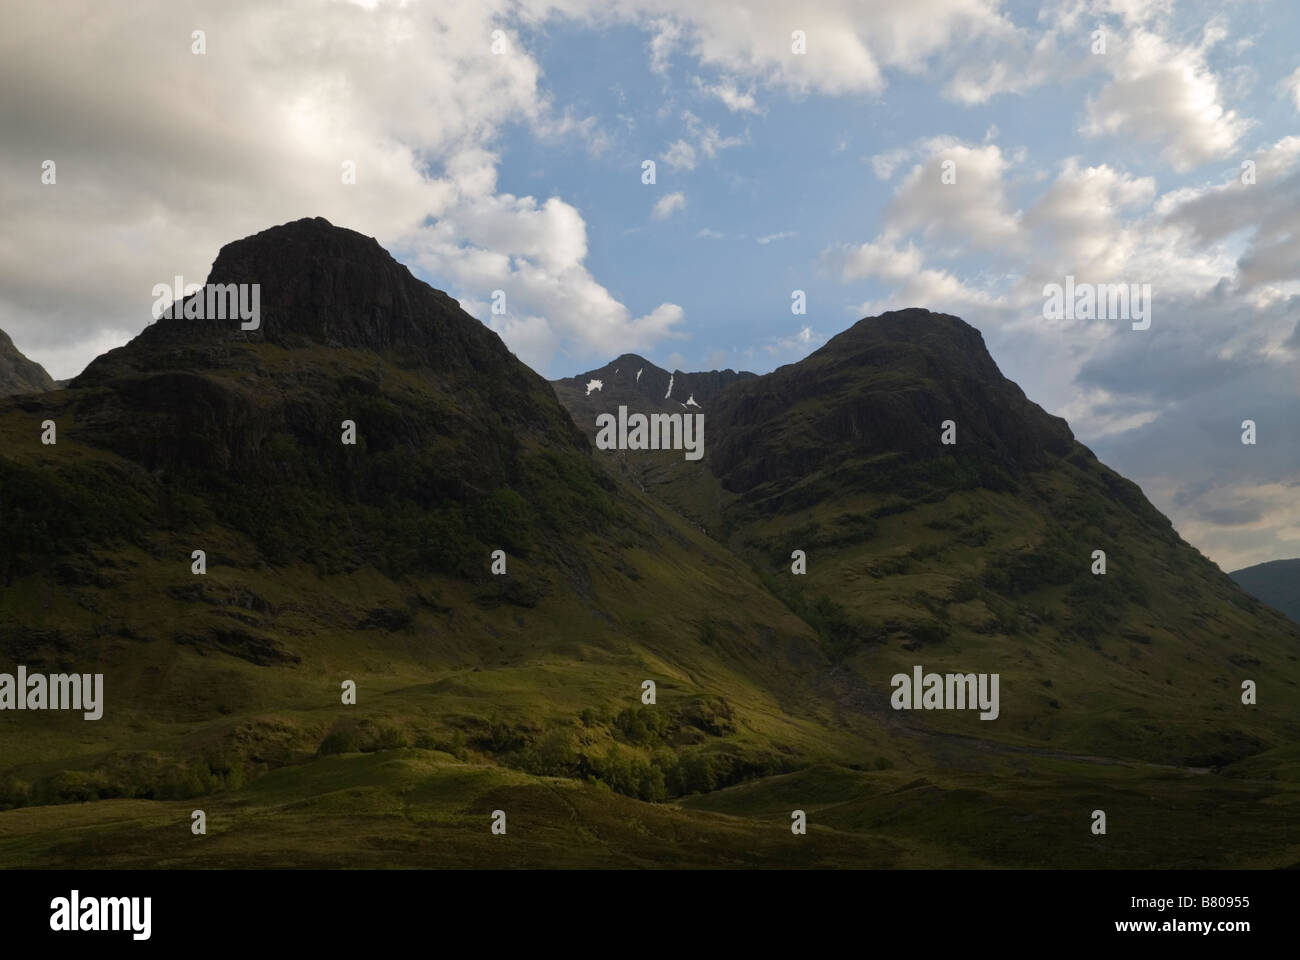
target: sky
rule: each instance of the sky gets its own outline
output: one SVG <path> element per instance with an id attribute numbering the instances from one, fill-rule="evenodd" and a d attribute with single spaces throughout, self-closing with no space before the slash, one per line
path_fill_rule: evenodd
<path id="1" fill-rule="evenodd" d="M 151 323 L 154 284 L 202 281 L 222 244 L 305 215 L 366 233 L 497 332 L 520 358 L 546 377 L 572 376 L 634 351 L 667 368 L 768 370 L 798 360 L 862 317 L 913 305 L 958 315 L 980 329 L 999 367 L 1110 465 L 1138 483 L 1187 540 L 1226 569 L 1300 554 L 1300 326 L 1300 6 L 1288 0 L 1048 0 L 1042 4 L 984 0 L 441 0 L 437 2 L 92 2 L 0 3 L 0 328 L 56 378 L 68 378 Z M 1136 330 L 1128 318 L 1060 319 L 1044 308 L 1046 284 L 1151 285 L 1150 327 Z M 1242 444 L 1243 420 L 1255 421 L 1256 444 Z"/>

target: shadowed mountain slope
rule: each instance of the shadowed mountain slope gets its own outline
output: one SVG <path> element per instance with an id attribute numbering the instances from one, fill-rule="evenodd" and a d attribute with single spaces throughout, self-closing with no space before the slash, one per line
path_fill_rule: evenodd
<path id="1" fill-rule="evenodd" d="M 1300 558 L 1266 562 L 1231 572 L 1230 577 L 1252 596 L 1286 615 L 1293 621 L 1300 623 Z"/>
<path id="2" fill-rule="evenodd" d="M 57 389 L 57 385 L 40 364 L 30 360 L 17 349 L 10 337 L 0 329 L 0 397 L 17 394 L 43 392 Z"/>
<path id="3" fill-rule="evenodd" d="M 607 384 L 548 383 L 517 361 L 493 332 L 396 263 L 374 240 L 316 219 L 282 225 L 221 249 L 208 281 L 260 285 L 258 328 L 241 331 L 239 318 L 163 317 L 61 390 L 0 399 L 0 671 L 104 673 L 103 719 L 62 711 L 0 710 L 0 864 L 128 866 L 1282 866 L 1300 861 L 1300 850 L 1276 838 L 1297 801 L 1296 627 L 1244 594 L 1183 541 L 1133 485 L 1111 472 L 999 374 L 976 332 L 957 319 L 914 310 L 863 321 L 805 360 L 766 376 L 668 374 L 629 355 L 587 377 Z M 705 460 L 687 462 L 678 451 L 593 451 L 594 415 L 626 402 L 667 413 L 693 396 L 706 418 Z M 1000 716 L 985 722 L 971 710 L 892 711 L 889 677 L 914 666 L 1001 675 Z M 1125 845 L 1097 845 L 1088 814 L 1100 806 L 1125 829 Z M 187 818 L 201 796 L 211 835 L 194 843 Z M 509 840 L 488 831 L 494 809 L 509 812 Z M 791 835 L 790 810 L 809 812 L 808 836 Z M 1259 681 L 1258 706 L 1241 704 L 1241 680 Z M 940 443 L 943 419 L 956 422 L 956 444 Z M 792 551 L 807 553 L 807 574 L 791 573 Z M 43 420 L 56 422 L 57 444 L 41 443 Z M 1106 574 L 1091 573 L 1094 549 L 1107 552 Z"/>
<path id="4" fill-rule="evenodd" d="M 0 566 L 0 657 L 5 664 L 106 672 L 106 718 L 93 723 L 40 713 L 0 714 L 0 723 L 23 744 L 5 752 L 12 797 L 50 801 L 81 794 L 164 797 L 245 779 L 328 752 L 420 741 L 538 773 L 599 778 L 629 795 L 654 799 L 794 766 L 794 757 L 875 755 L 870 721 L 853 731 L 828 729 L 829 711 L 810 697 L 829 665 L 808 628 L 766 593 L 740 560 L 603 470 L 547 383 L 512 356 L 496 334 L 392 260 L 373 240 L 316 219 L 283 225 L 221 249 L 208 282 L 260 285 L 260 327 L 243 332 L 238 319 L 161 318 L 129 344 L 98 359 L 64 391 L 0 401 L 0 506 L 6 546 Z M 660 688 L 651 730 L 637 712 L 647 676 Z M 359 684 L 356 710 L 339 703 L 343 680 Z M 56 445 L 40 443 L 40 423 L 49 418 L 59 428 Z M 206 552 L 207 573 L 191 572 L 194 550 Z M 347 420 L 355 426 L 356 445 L 343 444 Z M 497 549 L 508 572 L 492 572 Z"/>
<path id="5" fill-rule="evenodd" d="M 804 359 L 766 375 L 735 382 L 712 398 L 705 413 L 706 457 L 700 464 L 674 463 L 646 487 L 747 559 L 772 592 L 819 631 L 824 648 L 857 683 L 856 708 L 893 722 L 1012 744 L 1199 767 L 1228 764 L 1286 744 L 1300 729 L 1291 703 L 1298 689 L 1297 628 L 1246 594 L 1178 534 L 1135 485 L 1100 463 L 1059 418 L 1047 414 L 1001 374 L 977 331 L 956 317 L 913 308 L 862 320 Z M 1001 674 L 1005 698 L 997 722 L 973 723 L 965 711 L 890 712 L 888 679 L 921 663 L 927 670 Z M 1269 686 L 1274 709 L 1247 709 L 1239 700 L 1246 679 Z M 807 574 L 791 572 L 795 550 L 806 554 Z"/>

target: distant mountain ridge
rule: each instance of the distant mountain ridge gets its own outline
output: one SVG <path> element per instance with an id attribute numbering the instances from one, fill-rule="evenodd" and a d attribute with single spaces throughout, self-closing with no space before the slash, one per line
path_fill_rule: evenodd
<path id="1" fill-rule="evenodd" d="M 1263 563 L 1231 572 L 1229 576 L 1241 586 L 1246 592 L 1284 614 L 1292 620 L 1300 624 L 1300 559 L 1283 559 Z"/>
<path id="2" fill-rule="evenodd" d="M 571 377 L 550 381 L 563 402 L 571 410 L 589 411 L 593 416 L 623 404 L 635 407 L 640 412 L 680 412 L 689 408 L 699 409 L 714 399 L 720 392 L 734 383 L 754 378 L 756 374 L 731 369 L 689 373 L 679 370 L 669 371 L 636 354 L 626 353 L 602 367 Z"/>

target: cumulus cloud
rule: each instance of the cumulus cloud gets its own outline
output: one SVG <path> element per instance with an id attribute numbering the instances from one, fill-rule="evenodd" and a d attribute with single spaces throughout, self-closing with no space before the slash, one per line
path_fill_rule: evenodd
<path id="1" fill-rule="evenodd" d="M 805 356 L 826 342 L 826 337 L 815 332 L 810 325 L 804 325 L 795 334 L 768 339 L 762 346 L 763 351 L 777 362 L 792 362 Z"/>
<path id="2" fill-rule="evenodd" d="M 1007 194 L 1005 176 L 1016 160 L 1005 155 L 996 143 L 970 145 L 950 137 L 938 137 L 923 142 L 916 147 L 922 158 L 904 177 L 887 206 L 884 218 L 890 237 L 918 231 L 926 239 L 941 239 L 955 236 L 983 247 L 1003 248 L 1014 247 L 1020 235 L 1019 213 L 1012 208 Z"/>
<path id="3" fill-rule="evenodd" d="M 725 81 L 718 84 L 710 85 L 701 84 L 701 89 L 707 94 L 719 100 L 732 112 L 760 113 L 752 88 L 745 92 L 739 91 L 734 83 L 729 81 Z"/>
<path id="4" fill-rule="evenodd" d="M 823 256 L 823 265 L 837 271 L 845 282 L 867 278 L 880 279 L 892 287 L 890 297 L 861 303 L 849 308 L 851 313 L 858 317 L 878 314 L 887 310 L 911 306 L 923 306 L 941 312 L 963 314 L 974 308 L 987 309 L 1001 302 L 998 296 L 988 291 L 968 286 L 952 273 L 944 270 L 924 267 L 924 255 L 912 244 L 900 249 L 882 241 L 828 251 Z"/>
<path id="5" fill-rule="evenodd" d="M 974 39 L 1011 31 L 998 0 L 874 0 L 866 17 L 860 0 L 826 0 L 800 9 L 792 20 L 788 0 L 738 0 L 725 4 L 702 3 L 697 0 L 643 0 L 589 5 L 578 0 L 523 0 L 523 6 L 534 14 L 557 7 L 569 14 L 649 20 L 655 33 L 651 51 L 651 65 L 662 70 L 671 51 L 680 49 L 733 81 L 752 81 L 788 91 L 834 94 L 879 92 L 886 86 L 886 70 L 917 72 L 927 60 Z M 806 35 L 807 54 L 793 55 L 791 33 L 798 28 Z M 736 103 L 746 103 L 742 94 Z"/>
<path id="6" fill-rule="evenodd" d="M 450 0 L 436 4 L 320 4 L 294 0 L 270 8 L 250 1 L 224 4 L 219 17 L 200 2 L 149 0 L 130 9 L 98 9 L 93 31 L 76 4 L 11 10 L 0 43 L 0 86 L 13 93 L 0 104 L 6 147 L 0 159 L 0 205 L 5 211 L 5 229 L 23 242 L 0 244 L 0 326 L 58 378 L 73 375 L 105 347 L 118 344 L 150 322 L 151 287 L 178 274 L 200 283 L 221 245 L 278 223 L 316 214 L 370 235 L 432 279 L 472 301 L 507 287 L 520 317 L 501 329 L 531 355 L 548 328 L 562 351 L 604 349 L 624 336 L 647 345 L 681 321 L 681 309 L 667 303 L 638 318 L 616 300 L 586 270 L 586 226 L 578 208 L 558 197 L 538 198 L 497 192 L 495 142 L 506 123 L 523 123 L 541 138 L 572 137 L 599 151 L 602 133 L 592 120 L 555 110 L 540 84 L 540 68 L 509 25 L 507 0 Z M 191 53 L 191 31 L 207 24 L 206 54 Z M 510 40 L 506 54 L 493 56 L 490 37 L 499 28 Z M 56 161 L 57 184 L 40 184 L 41 163 Z M 342 183 L 343 163 L 355 163 L 356 184 Z M 552 311 L 562 308 L 585 322 L 576 324 Z"/>
<path id="7" fill-rule="evenodd" d="M 1221 27 L 1208 26 L 1200 44 L 1178 47 L 1157 33 L 1142 27 L 1134 28 L 1121 42 L 1115 41 L 1104 59 L 1112 78 L 1086 105 L 1087 118 L 1080 131 L 1087 135 L 1113 137 L 1158 145 L 1166 162 L 1179 172 L 1230 155 L 1251 124 L 1224 105 L 1218 78 L 1206 63 L 1206 51 L 1223 36 Z"/>
<path id="8" fill-rule="evenodd" d="M 1283 90 L 1290 95 L 1297 111 L 1300 111 L 1300 66 L 1283 81 L 1282 86 Z"/>
<path id="9" fill-rule="evenodd" d="M 693 170 L 696 165 L 696 154 L 694 148 L 684 140 L 679 139 L 671 143 L 661 156 L 661 160 L 666 163 L 674 170 Z"/>
<path id="10" fill-rule="evenodd" d="M 652 212 L 653 218 L 660 221 L 668 219 L 672 214 L 685 208 L 686 200 L 683 192 L 672 192 L 661 197 L 654 205 Z"/>

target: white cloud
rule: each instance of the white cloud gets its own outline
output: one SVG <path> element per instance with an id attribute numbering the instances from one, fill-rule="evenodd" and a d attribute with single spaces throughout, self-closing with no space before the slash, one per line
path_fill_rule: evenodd
<path id="1" fill-rule="evenodd" d="M 694 139 L 697 149 L 709 158 L 715 158 L 720 151 L 745 143 L 743 137 L 725 137 L 720 135 L 718 128 L 706 124 L 692 112 L 687 109 L 682 115 L 687 127 L 689 135 Z"/>
<path id="2" fill-rule="evenodd" d="M 652 212 L 653 219 L 664 221 L 674 213 L 684 209 L 686 205 L 686 200 L 683 192 L 672 192 L 661 197 L 654 205 Z"/>
<path id="3" fill-rule="evenodd" d="M 999 0 L 875 0 L 865 13 L 861 0 L 826 0 L 800 9 L 792 20 L 788 0 L 740 0 L 725 4 L 702 3 L 697 0 L 643 0 L 612 5 L 606 2 L 588 4 L 577 0 L 526 0 L 522 5 L 535 13 L 558 6 L 566 12 L 605 17 L 620 14 L 629 19 L 644 18 L 647 9 L 652 15 L 651 67 L 662 70 L 670 50 L 681 47 L 706 66 L 735 81 L 746 80 L 797 92 L 842 93 L 878 92 L 885 87 L 885 69 L 918 72 L 927 59 L 971 40 L 1010 31 Z M 807 55 L 792 55 L 791 31 L 801 28 L 807 36 Z"/>
<path id="4" fill-rule="evenodd" d="M 685 169 L 692 170 L 696 167 L 696 156 L 694 148 L 684 140 L 678 139 L 671 144 L 661 156 L 662 160 L 675 170 Z"/>
<path id="5" fill-rule="evenodd" d="M 827 341 L 826 337 L 815 332 L 810 325 L 806 325 L 792 335 L 771 339 L 763 345 L 763 350 L 770 356 L 778 358 L 787 362 L 800 359 Z"/>
<path id="6" fill-rule="evenodd" d="M 495 144 L 506 123 L 522 123 L 541 138 L 575 138 L 597 153 L 606 141 L 593 120 L 555 111 L 540 86 L 540 70 L 524 44 L 508 27 L 515 7 L 506 0 L 449 0 L 435 4 L 322 4 L 293 0 L 270 7 L 229 3 L 216 16 L 198 0 L 145 0 L 132 7 L 97 10 L 92 30 L 75 4 L 10 11 L 0 42 L 0 87 L 28 92 L 7 99 L 0 186 L 5 231 L 23 242 L 0 244 L 0 322 L 25 352 L 63 379 L 150 322 L 151 286 L 179 274 L 200 282 L 221 245 L 279 223 L 315 214 L 375 237 L 401 259 L 422 267 L 433 282 L 473 300 L 496 288 L 508 289 L 515 312 L 503 328 L 511 345 L 539 357 L 548 331 L 557 350 L 573 352 L 655 342 L 681 321 L 681 309 L 667 303 L 636 317 L 588 273 L 582 212 L 562 199 L 497 193 Z M 208 22 L 206 55 L 191 54 L 191 29 Z M 494 28 L 511 34 L 508 54 L 492 56 L 489 39 Z M 40 163 L 49 158 L 59 164 L 57 185 L 39 184 Z M 356 184 L 341 183 L 342 162 L 356 163 Z"/>
<path id="7" fill-rule="evenodd" d="M 725 81 L 715 85 L 701 85 L 703 91 L 719 100 L 732 112 L 738 112 L 759 113 L 760 111 L 752 90 L 741 93 L 734 83 L 729 81 Z"/>
<path id="8" fill-rule="evenodd" d="M 912 155 L 912 150 L 905 147 L 900 147 L 885 153 L 873 155 L 869 160 L 876 176 L 882 180 L 887 180 L 892 177 L 896 169 Z"/>
<path id="9" fill-rule="evenodd" d="M 681 26 L 668 17 L 659 17 L 652 22 L 653 35 L 650 41 L 651 60 L 650 65 L 652 71 L 661 75 L 667 73 L 669 58 L 681 39 Z"/>
<path id="10" fill-rule="evenodd" d="M 1221 29 L 1210 27 L 1199 45 L 1176 47 L 1156 33 L 1137 27 L 1120 43 L 1116 40 L 1104 59 L 1113 79 L 1086 105 L 1087 120 L 1080 129 L 1085 135 L 1115 137 L 1158 145 L 1166 162 L 1179 172 L 1229 155 L 1251 124 L 1223 104 L 1218 80 L 1206 63 L 1205 53 L 1222 35 Z"/>
<path id="11" fill-rule="evenodd" d="M 967 286 L 951 272 L 924 267 L 924 256 L 914 245 L 899 250 L 885 242 L 868 242 L 855 247 L 829 251 L 824 256 L 824 263 L 839 270 L 841 279 L 846 282 L 868 278 L 876 278 L 891 284 L 893 292 L 889 298 L 865 302 L 850 308 L 856 316 L 874 315 L 886 310 L 909 306 L 921 306 L 941 312 L 958 313 L 971 307 L 988 308 L 1000 302 L 998 297 L 986 291 Z"/>
<path id="12" fill-rule="evenodd" d="M 1017 158 L 1006 156 L 996 144 L 969 145 L 950 137 L 935 137 L 916 146 L 922 158 L 901 181 L 887 207 L 884 216 L 890 236 L 919 231 L 924 237 L 938 239 L 955 236 L 983 248 L 1014 247 L 1020 239 L 1019 213 L 1011 208 L 1003 178 Z"/>
<path id="13" fill-rule="evenodd" d="M 1289 93 L 1297 111 L 1300 111 L 1300 66 L 1283 81 L 1282 87 L 1284 91 Z"/>
<path id="14" fill-rule="evenodd" d="M 756 242 L 761 245 L 766 245 L 776 241 L 798 235 L 798 231 L 783 231 L 759 237 Z"/>

